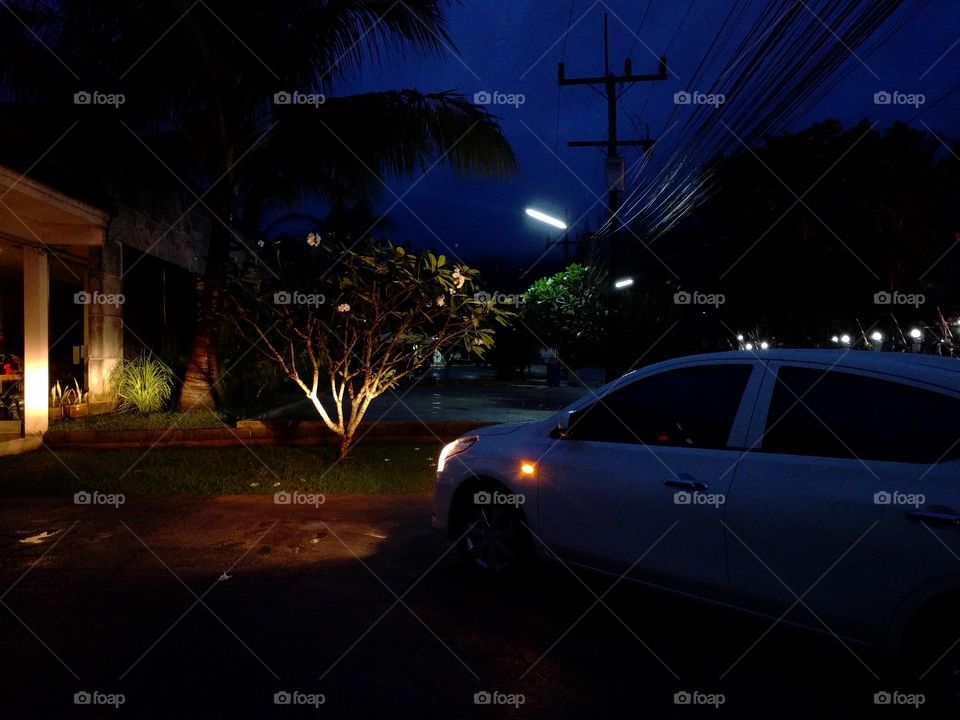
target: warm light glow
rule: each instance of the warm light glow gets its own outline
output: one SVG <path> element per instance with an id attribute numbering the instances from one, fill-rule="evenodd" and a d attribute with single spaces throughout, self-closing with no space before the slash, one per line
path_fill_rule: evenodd
<path id="1" fill-rule="evenodd" d="M 617 280 L 614 284 L 615 288 L 620 289 L 630 286 L 634 284 L 634 278 L 622 278 L 624 279 Z"/>
<path id="2" fill-rule="evenodd" d="M 535 470 L 534 464 L 530 463 L 521 463 L 521 473 L 528 475 L 532 475 Z"/>
<path id="3" fill-rule="evenodd" d="M 48 413 L 49 404 L 47 383 L 48 379 L 48 371 L 46 366 L 40 367 L 34 367 L 29 362 L 25 368 L 24 387 L 24 407 L 28 411 Z"/>
<path id="4" fill-rule="evenodd" d="M 525 213 L 532 218 L 562 230 L 567 229 L 567 225 L 562 221 L 552 216 L 532 208 L 526 208 Z"/>

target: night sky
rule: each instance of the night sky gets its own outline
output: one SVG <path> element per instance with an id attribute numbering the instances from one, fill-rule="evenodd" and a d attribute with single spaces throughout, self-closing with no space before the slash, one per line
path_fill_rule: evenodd
<path id="1" fill-rule="evenodd" d="M 524 206 L 534 206 L 579 221 L 573 230 L 594 229 L 605 219 L 603 149 L 565 147 L 568 140 L 605 138 L 607 109 L 602 96 L 587 87 L 557 87 L 557 61 L 564 60 L 568 77 L 602 74 L 602 14 L 609 13 L 611 71 L 621 73 L 625 56 L 632 56 L 634 73 L 655 73 L 658 56 L 668 50 L 670 73 L 667 81 L 634 85 L 622 98 L 619 120 L 621 137 L 641 137 L 647 122 L 655 139 L 691 109 L 673 105 L 674 93 L 681 90 L 709 92 L 710 77 L 716 77 L 725 63 L 740 56 L 733 53 L 767 3 L 759 0 L 746 4 L 725 43 L 715 47 L 701 76 L 704 86 L 688 87 L 687 82 L 717 36 L 725 17 L 739 4 L 723 0 L 660 0 L 605 3 L 570 0 L 454 4 L 447 15 L 455 47 L 438 59 L 406 58 L 378 69 L 372 66 L 348 89 L 358 91 L 412 87 L 422 91 L 457 90 L 471 97 L 478 91 L 524 94 L 524 105 L 493 107 L 518 157 L 519 172 L 505 182 L 458 180 L 440 167 L 425 177 L 391 183 L 393 191 L 404 199 L 388 214 L 397 227 L 391 234 L 395 240 L 455 252 L 465 260 L 505 253 L 525 265 L 543 254 L 546 235 L 557 237 L 560 233 L 523 216 Z M 831 116 L 849 126 L 867 117 L 884 128 L 898 118 L 923 129 L 922 121 L 944 138 L 960 136 L 957 66 L 960 61 L 960 1 L 933 0 L 879 48 L 867 55 L 870 40 L 854 55 L 845 52 L 845 62 L 831 79 L 846 75 L 827 95 L 809 107 L 797 106 L 785 129 L 797 130 Z M 875 91 L 925 94 L 925 103 L 917 107 L 874 104 Z M 669 131 L 640 175 L 655 172 L 669 154 Z M 641 149 L 622 149 L 628 168 L 640 158 Z M 830 30 L 820 25 L 822 43 L 837 43 Z M 379 210 L 386 210 L 397 198 L 385 192 Z M 879 37 L 896 21 L 897 15 L 874 36 Z M 764 38 L 747 38 L 748 50 Z M 737 140 L 730 136 L 728 150 L 737 150 Z"/>

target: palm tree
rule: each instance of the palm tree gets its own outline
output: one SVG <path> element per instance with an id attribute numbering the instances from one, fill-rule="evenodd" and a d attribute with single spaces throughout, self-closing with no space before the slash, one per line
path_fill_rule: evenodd
<path id="1" fill-rule="evenodd" d="M 447 0 L 276 0 L 268 4 L 215 0 L 105 6 L 96 0 L 23 0 L 6 2 L 6 9 L 20 21 L 0 23 L 0 80 L 15 103 L 65 113 L 98 127 L 80 129 L 103 139 L 121 159 L 118 172 L 130 182 L 129 146 L 142 143 L 143 163 L 160 161 L 211 216 L 211 234 L 199 302 L 199 318 L 179 405 L 184 410 L 214 408 L 218 377 L 217 344 L 232 253 L 245 252 L 265 204 L 323 198 L 344 205 L 370 203 L 391 177 L 410 175 L 441 163 L 462 174 L 503 175 L 514 169 L 514 157 L 495 118 L 453 91 L 427 94 L 412 90 L 345 95 L 346 83 L 368 64 L 409 52 L 439 57 L 451 44 L 443 15 Z M 78 89 L 123 94 L 127 102 L 115 109 L 76 107 L 67 102 Z M 277 93 L 323 94 L 325 102 L 309 105 L 276 103 Z"/>

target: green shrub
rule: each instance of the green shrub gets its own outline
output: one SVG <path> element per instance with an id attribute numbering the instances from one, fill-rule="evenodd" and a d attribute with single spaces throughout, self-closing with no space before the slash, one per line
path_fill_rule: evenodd
<path id="1" fill-rule="evenodd" d="M 144 414 L 163 409 L 171 397 L 174 379 L 172 370 L 159 359 L 142 355 L 132 360 L 122 360 L 111 373 L 110 380 L 111 387 L 117 399 L 117 409 L 121 412 L 137 411 Z"/>

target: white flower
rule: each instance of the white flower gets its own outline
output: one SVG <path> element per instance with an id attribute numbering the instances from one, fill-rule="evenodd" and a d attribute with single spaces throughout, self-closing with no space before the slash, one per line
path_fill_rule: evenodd
<path id="1" fill-rule="evenodd" d="M 315 233 L 310 232 L 307 237 L 307 244 L 313 247 L 319 246 L 320 242 L 320 236 Z"/>
<path id="2" fill-rule="evenodd" d="M 435 302 L 438 307 L 440 307 L 444 306 L 445 302 L 445 297 L 441 295 L 437 297 Z"/>
<path id="3" fill-rule="evenodd" d="M 342 303 L 336 307 L 337 312 L 342 312 L 342 313 L 351 311 L 350 310 L 350 305 L 346 303 Z"/>

